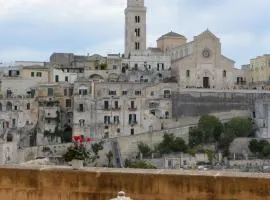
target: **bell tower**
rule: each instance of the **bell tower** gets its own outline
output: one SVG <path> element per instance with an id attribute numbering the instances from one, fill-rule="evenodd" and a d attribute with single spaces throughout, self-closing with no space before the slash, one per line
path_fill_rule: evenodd
<path id="1" fill-rule="evenodd" d="M 128 57 L 130 53 L 135 52 L 141 51 L 145 51 L 146 49 L 146 14 L 147 10 L 145 6 L 144 5 L 144 0 L 127 0 L 127 7 L 125 10 L 125 57 Z"/>

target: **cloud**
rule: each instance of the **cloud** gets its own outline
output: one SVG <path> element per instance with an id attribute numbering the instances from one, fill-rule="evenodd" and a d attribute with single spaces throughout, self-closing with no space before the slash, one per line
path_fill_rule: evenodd
<path id="1" fill-rule="evenodd" d="M 63 52 L 102 53 L 118 53 L 124 51 L 124 10 L 126 6 L 126 0 L 7 0 L 0 0 L 0 24 L 1 28 L 0 37 L 2 38 L 0 50 L 0 59 L 9 60 L 24 60 L 29 59 L 36 60 L 49 58 L 50 53 L 59 51 Z M 224 54 L 233 59 L 239 64 L 247 63 L 251 57 L 266 53 L 269 53 L 270 41 L 270 28 L 266 25 L 270 23 L 269 13 L 270 1 L 266 0 L 249 1 L 243 0 L 172 0 L 168 1 L 160 0 L 144 0 L 148 8 L 147 23 L 148 46 L 154 46 L 157 38 L 161 35 L 172 30 L 184 35 L 190 40 L 208 28 L 221 39 Z"/>

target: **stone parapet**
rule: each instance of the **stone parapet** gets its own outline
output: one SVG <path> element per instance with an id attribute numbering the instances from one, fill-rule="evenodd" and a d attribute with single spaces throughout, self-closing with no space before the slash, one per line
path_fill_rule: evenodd
<path id="1" fill-rule="evenodd" d="M 270 192 L 270 174 L 238 173 L 205 171 L 201 172 L 195 171 L 157 170 L 123 169 L 85 168 L 78 170 L 73 170 L 69 167 L 61 167 L 39 166 L 35 167 L 11 166 L 2 166 L 0 169 L 0 199 L 7 200 L 103 200 L 108 200 L 114 198 L 118 191 L 125 191 L 126 195 L 132 199 L 145 200 L 154 200 L 158 199 L 167 200 L 186 200 L 194 199 L 207 200 L 211 199 L 216 200 L 232 200 L 230 199 L 245 200 L 249 199 L 256 200 L 269 200 Z"/>

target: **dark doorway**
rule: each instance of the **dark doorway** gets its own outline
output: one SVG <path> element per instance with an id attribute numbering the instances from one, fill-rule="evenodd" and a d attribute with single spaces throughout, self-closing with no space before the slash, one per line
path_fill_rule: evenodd
<path id="1" fill-rule="evenodd" d="M 209 77 L 203 77 L 203 88 L 210 88 L 209 81 Z"/>

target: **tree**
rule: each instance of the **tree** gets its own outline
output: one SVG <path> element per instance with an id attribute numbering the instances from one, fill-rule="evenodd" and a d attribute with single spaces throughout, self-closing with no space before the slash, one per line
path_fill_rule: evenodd
<path id="1" fill-rule="evenodd" d="M 262 154 L 263 158 L 269 158 L 270 154 L 270 144 L 267 144 L 267 146 L 266 144 L 262 150 Z"/>
<path id="2" fill-rule="evenodd" d="M 142 142 L 140 142 L 139 141 L 138 146 L 139 151 L 143 156 L 144 157 L 150 156 L 151 152 L 151 148 L 146 144 Z"/>
<path id="3" fill-rule="evenodd" d="M 197 128 L 192 128 L 189 133 L 189 147 L 194 148 L 194 147 L 199 145 L 203 143 L 203 133 L 200 129 L 196 127 Z"/>
<path id="4" fill-rule="evenodd" d="M 263 158 L 268 158 L 270 155 L 270 145 L 268 141 L 264 140 L 260 140 L 259 142 L 255 139 L 254 139 L 250 141 L 249 146 L 250 151 L 258 157 Z"/>
<path id="5" fill-rule="evenodd" d="M 172 134 L 164 134 L 163 139 L 163 141 L 157 145 L 157 150 L 162 154 L 168 154 L 174 152 L 186 152 L 187 150 L 187 146 L 182 138 L 176 137 Z"/>
<path id="6" fill-rule="evenodd" d="M 234 133 L 236 137 L 252 137 L 254 135 L 252 122 L 251 119 L 244 117 L 236 117 L 232 119 L 227 123 L 227 125 Z"/>
<path id="7" fill-rule="evenodd" d="M 202 131 L 203 135 L 203 143 L 211 143 L 219 140 L 221 134 L 223 130 L 223 126 L 219 119 L 217 117 L 209 115 L 203 115 L 200 119 L 199 121 L 198 128 Z"/>
<path id="8" fill-rule="evenodd" d="M 250 141 L 249 145 L 249 149 L 252 153 L 256 155 L 260 150 L 259 149 L 259 142 L 255 139 L 254 139 Z"/>
<path id="9" fill-rule="evenodd" d="M 94 154 L 94 160 L 99 158 L 98 152 L 101 150 L 103 150 L 103 147 L 104 141 L 100 141 L 100 142 L 92 144 L 91 147 L 92 150 Z"/>

